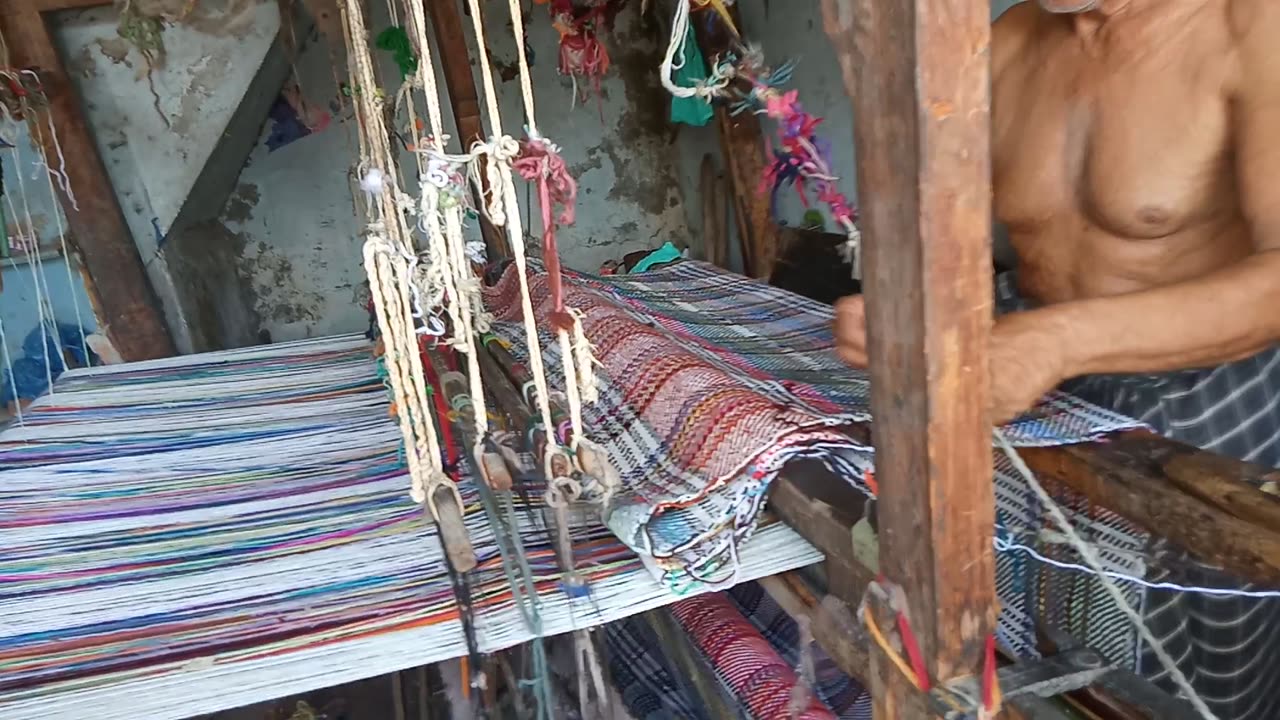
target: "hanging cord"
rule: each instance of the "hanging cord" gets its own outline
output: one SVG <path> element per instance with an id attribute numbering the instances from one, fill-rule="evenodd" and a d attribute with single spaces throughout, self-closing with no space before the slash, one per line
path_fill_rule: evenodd
<path id="1" fill-rule="evenodd" d="M 455 324 L 451 345 L 467 357 L 469 396 L 474 406 L 475 443 L 471 451 L 478 454 L 489 432 L 487 407 L 477 354 L 476 334 L 487 330 L 489 321 L 480 296 L 480 284 L 473 271 L 462 230 L 462 215 L 465 197 L 458 167 L 472 159 L 468 156 L 450 156 L 446 154 L 442 106 L 427 31 L 425 12 L 420 2 L 406 0 L 405 7 L 409 28 L 418 51 L 416 82 L 422 89 L 431 131 L 426 151 L 416 153 L 420 170 L 420 229 L 424 229 L 428 237 L 428 274 L 436 267 L 440 268 L 434 281 L 443 287 L 435 288 L 429 278 L 426 290 L 454 300 L 447 308 Z"/>
<path id="2" fill-rule="evenodd" d="M 77 285 L 71 269 L 72 259 L 67 240 L 62 213 L 56 210 L 59 204 L 53 180 L 56 172 L 48 165 L 48 158 L 44 152 L 43 135 L 38 123 L 30 123 L 36 132 L 36 146 L 39 150 L 46 172 L 44 173 L 50 198 L 55 209 L 53 213 L 59 237 L 61 250 L 66 267 L 68 287 L 74 289 Z M 81 350 L 85 367 L 91 364 L 85 328 L 80 308 L 78 293 L 71 291 L 74 316 L 81 341 Z M 66 183 L 63 187 L 64 193 L 73 204 L 75 195 L 71 192 L 69 179 L 66 178 L 65 171 L 58 174 Z M 60 161 L 64 161 L 61 157 L 60 144 L 53 129 L 51 109 L 46 109 L 46 113 L 50 120 L 50 128 L 53 133 L 52 140 L 60 156 Z"/>
<path id="3" fill-rule="evenodd" d="M 714 98 L 723 95 L 732 78 L 732 66 L 719 64 L 713 69 L 710 77 L 706 80 L 689 87 L 678 85 L 674 79 L 674 71 L 683 64 L 685 56 L 685 46 L 689 37 L 691 6 L 690 0 L 676 0 L 676 5 L 671 36 L 661 65 L 660 76 L 663 87 L 672 95 L 679 98 L 689 98 L 698 97 L 709 101 Z"/>
<path id="4" fill-rule="evenodd" d="M 1079 536 L 1061 508 L 1037 480 L 1034 474 L 1008 440 L 1003 431 L 998 428 L 993 431 L 996 442 L 1048 512 L 1069 544 L 1097 577 L 1098 581 L 1120 610 L 1134 625 L 1140 635 L 1149 646 L 1174 683 L 1201 716 L 1207 720 L 1216 720 L 1216 717 L 1194 688 L 1160 641 L 1149 629 L 1141 616 L 1129 603 L 1115 581 L 1108 577 L 1094 548 Z"/>
<path id="5" fill-rule="evenodd" d="M 399 189 L 371 55 L 367 43 L 368 34 L 359 2 L 348 0 L 340 7 L 356 93 L 356 110 L 360 128 L 361 159 L 358 168 L 361 185 L 366 194 L 367 223 L 364 256 L 378 322 L 385 346 L 385 359 L 411 477 L 411 497 L 426 505 L 437 520 L 436 491 L 443 488 L 452 494 L 459 508 L 464 507 L 455 483 L 444 473 L 434 414 L 430 409 L 415 329 L 410 288 L 413 243 L 404 214 L 413 204 Z"/>
<path id="6" fill-rule="evenodd" d="M 49 395 L 55 394 L 53 367 L 54 358 L 49 357 L 50 324 L 53 332 L 54 348 L 58 354 L 59 375 L 66 363 L 56 318 L 50 300 L 51 296 L 43 266 L 41 247 L 30 210 L 28 194 L 26 193 L 20 146 L 19 134 L 14 132 L 15 141 L 12 146 L 15 171 L 23 212 L 18 214 L 7 194 L 4 199 L 10 210 L 10 216 L 18 220 L 19 234 L 22 234 L 23 222 L 31 235 L 28 250 L 28 261 L 30 265 L 41 331 L 42 351 L 45 361 L 45 372 Z M 5 104 L 0 104 L 0 110 L 6 122 L 16 128 L 20 126 Z M 10 257 L 10 262 L 16 269 L 16 262 Z"/>
<path id="7" fill-rule="evenodd" d="M 523 152 L 515 167 L 524 179 L 537 185 L 543 225 L 543 254 L 552 302 L 550 320 L 557 336 L 565 379 L 565 392 L 573 433 L 569 447 L 579 467 L 600 483 L 603 489 L 597 499 L 605 513 L 614 494 L 620 490 L 620 479 L 609 467 L 603 450 L 588 441 L 582 417 L 582 402 L 594 403 L 599 397 L 595 371 L 598 364 L 584 330 L 581 313 L 565 305 L 558 248 L 555 234 L 556 222 L 567 225 L 574 223 L 577 186 L 564 163 L 557 146 L 541 136 L 537 124 L 531 74 L 525 50 L 525 31 L 520 0 L 508 0 L 512 31 L 517 51 L 518 71 L 525 111 L 528 140 L 523 144 Z M 535 381 L 543 379 L 539 391 L 539 409 L 548 406 L 543 415 L 548 439 L 548 448 L 552 447 L 549 402 L 542 368 L 533 366 Z M 520 265 L 522 293 L 527 296 L 526 269 Z M 590 457 L 586 462 L 582 451 L 585 442 Z M 553 217 L 556 204 L 562 208 L 559 217 Z M 525 306 L 526 319 L 531 317 L 531 307 Z"/>

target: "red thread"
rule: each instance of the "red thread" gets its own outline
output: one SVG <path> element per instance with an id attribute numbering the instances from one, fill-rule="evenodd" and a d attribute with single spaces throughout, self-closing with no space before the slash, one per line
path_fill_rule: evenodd
<path id="1" fill-rule="evenodd" d="M 424 352 L 422 357 L 424 373 L 426 381 L 433 390 L 431 394 L 434 400 L 436 415 L 439 421 L 441 438 L 445 456 L 443 460 L 447 468 L 453 468 L 458 458 L 458 453 L 449 416 L 449 409 L 445 396 L 443 385 L 435 370 L 434 366 Z"/>
<path id="2" fill-rule="evenodd" d="M 915 635 L 904 612 L 898 610 L 896 618 L 898 627 L 908 659 L 916 675 L 922 692 L 928 692 L 931 686 L 927 669 Z"/>
<path id="3" fill-rule="evenodd" d="M 873 495 L 873 496 L 878 498 L 880 491 L 873 470 L 868 469 L 864 471 L 864 481 Z"/>
<path id="4" fill-rule="evenodd" d="M 544 230 L 542 248 L 549 284 L 549 293 L 554 305 L 549 320 L 556 329 L 570 330 L 574 321 L 565 309 L 561 268 L 555 232 L 557 223 L 568 226 L 574 223 L 577 186 L 562 158 L 551 144 L 542 139 L 526 138 L 521 144 L 521 153 L 512 165 L 524 180 L 537 183 L 543 226 Z M 554 208 L 560 206 L 559 217 L 553 217 Z"/>

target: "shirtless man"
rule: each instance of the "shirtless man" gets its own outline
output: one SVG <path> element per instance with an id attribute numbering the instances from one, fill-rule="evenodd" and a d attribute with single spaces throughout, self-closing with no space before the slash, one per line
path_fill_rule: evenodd
<path id="1" fill-rule="evenodd" d="M 1056 386 L 1149 423 L 1172 437 L 1242 459 L 1280 467 L 1280 119 L 1280 0 L 1035 0 L 1015 6 L 998 20 L 992 33 L 994 214 L 1007 229 L 1018 260 L 1015 283 L 1004 284 L 990 350 L 993 420 L 1010 420 Z M 1278 671 L 1280 612 L 1233 599 L 1214 600 L 1181 595 L 1147 603 L 1149 623 L 1159 629 L 1203 696 L 1225 718 L 1280 718 Z M 836 336 L 841 357 L 853 366 L 867 363 L 863 299 L 851 296 L 837 307 Z"/>

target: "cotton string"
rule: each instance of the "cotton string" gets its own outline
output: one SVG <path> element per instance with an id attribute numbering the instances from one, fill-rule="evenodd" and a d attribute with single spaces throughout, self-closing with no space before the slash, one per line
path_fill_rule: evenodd
<path id="1" fill-rule="evenodd" d="M 23 212 L 18 215 L 7 193 L 4 200 L 10 209 L 11 216 L 18 220 L 19 232 L 21 236 L 24 219 L 31 236 L 28 257 L 35 291 L 42 343 L 42 352 L 45 356 L 45 372 L 49 395 L 54 394 L 53 358 L 49 357 L 49 324 L 53 325 L 54 346 L 59 354 L 59 368 L 65 362 L 61 340 L 50 300 L 51 293 L 48 287 L 39 240 L 30 210 L 28 196 L 26 192 L 20 145 L 15 134 L 15 141 L 12 146 L 15 169 Z M 0 104 L 0 110 L 7 122 L 16 126 L 17 122 L 7 107 Z M 11 257 L 10 262 L 16 269 L 16 263 Z"/>
<path id="2" fill-rule="evenodd" d="M 1143 639 L 1150 647 L 1175 684 L 1204 720 L 1217 720 L 1205 701 L 1200 697 L 1164 647 L 1149 629 L 1140 614 L 1132 608 L 1115 582 L 1107 576 L 1101 562 L 1093 548 L 1079 536 L 1061 508 L 1037 480 L 1034 474 L 1008 440 L 1003 431 L 998 428 L 993 431 L 997 442 L 1015 468 L 1033 491 L 1064 535 L 1069 544 L 1080 556 L 1097 577 L 1103 588 L 1125 615 L 1130 619 Z"/>
<path id="3" fill-rule="evenodd" d="M 523 19 L 520 0 L 508 0 L 514 38 L 528 133 L 531 143 L 544 146 L 535 150 L 534 161 L 541 166 L 537 178 L 544 231 L 544 254 L 554 299 L 553 317 L 564 370 L 567 401 L 573 433 L 571 448 L 575 451 L 586 438 L 582 415 L 582 402 L 596 401 L 595 359 L 581 323 L 581 314 L 565 308 L 560 280 L 559 261 L 554 232 L 556 219 L 552 212 L 553 200 L 559 200 L 564 206 L 560 221 L 566 224 L 573 223 L 576 187 L 554 145 L 542 137 L 538 130 L 531 75 L 525 51 Z M 616 488 L 606 488 L 606 501 Z M 553 195 L 551 184 L 553 180 L 557 184 Z M 573 333 L 572 343 L 569 334 L 570 329 Z M 522 293 L 527 286 L 522 283 Z M 562 327 L 567 320 L 569 327 Z"/>
<path id="4" fill-rule="evenodd" d="M 411 494 L 417 502 L 425 502 L 436 518 L 435 491 L 442 486 L 451 491 L 460 508 L 463 504 L 456 486 L 443 471 L 443 460 L 427 395 L 417 336 L 414 330 L 409 286 L 411 274 L 407 257 L 412 258 L 413 245 L 404 216 L 408 200 L 399 190 L 387 130 L 377 95 L 377 81 L 367 43 L 367 33 L 360 4 L 349 0 L 341 6 L 354 75 L 361 140 L 361 183 L 368 196 L 365 262 L 385 350 L 384 354 L 411 476 Z M 427 467 L 421 463 L 425 454 Z"/>
<path id="5" fill-rule="evenodd" d="M 554 425 L 552 421 L 549 401 L 550 395 L 528 282 L 523 230 L 518 211 L 519 205 L 512 177 L 511 161 L 518 152 L 518 147 L 511 137 L 503 135 L 497 100 L 479 0 L 468 0 L 479 53 L 482 81 L 492 139 L 490 144 L 488 166 L 491 198 L 490 209 L 491 220 L 496 224 L 502 224 L 498 218 L 503 219 L 519 277 L 525 334 L 528 345 L 530 371 L 537 391 L 536 403 L 546 432 L 548 451 L 544 459 L 544 466 L 550 479 Z M 517 47 L 522 48 L 523 42 L 518 42 Z"/>
<path id="6" fill-rule="evenodd" d="M 70 182 L 64 172 L 56 173 L 48 162 L 48 158 L 44 151 L 43 134 L 36 122 L 29 125 L 36 130 L 36 145 L 46 168 L 45 177 L 50 199 L 55 210 L 53 213 L 59 237 L 61 250 L 65 263 L 69 289 L 77 286 L 72 273 L 72 256 L 69 251 L 62 214 L 58 209 L 58 200 L 52 179 L 57 174 L 63 182 L 63 189 L 70 202 L 75 203 Z M 78 293 L 72 291 L 71 296 L 74 314 L 81 341 L 81 346 L 85 365 L 89 365 L 89 353 L 85 329 L 78 300 Z M 46 110 L 52 135 L 52 141 L 60 156 L 60 162 L 65 163 L 61 155 L 60 146 L 52 120 L 52 110 Z"/>
<path id="7" fill-rule="evenodd" d="M 406 12 L 418 49 L 417 81 L 422 88 L 431 130 L 427 163 L 424 169 L 422 154 L 417 154 L 421 175 L 420 227 L 425 227 L 428 235 L 429 273 L 435 267 L 443 267 L 444 294 L 454 301 L 449 307 L 454 320 L 454 347 L 467 357 L 469 394 L 473 404 L 476 444 L 472 451 L 477 453 L 488 434 L 488 414 L 477 354 L 476 333 L 488 329 L 478 316 L 484 314 L 479 298 L 479 287 L 466 254 L 461 221 L 462 210 L 456 198 L 448 207 L 441 208 L 441 195 L 453 181 L 451 162 L 444 154 L 443 116 L 430 45 L 427 36 L 425 15 L 421 3 L 407 0 Z M 441 229 L 441 215 L 445 225 Z"/>

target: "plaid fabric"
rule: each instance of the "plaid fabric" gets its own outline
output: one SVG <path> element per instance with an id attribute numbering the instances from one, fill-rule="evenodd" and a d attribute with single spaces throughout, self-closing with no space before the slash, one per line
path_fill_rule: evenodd
<path id="1" fill-rule="evenodd" d="M 1064 384 L 1064 389 L 1084 399 L 1138 419 L 1164 435 L 1219 454 L 1280 468 L 1280 347 L 1274 347 L 1247 359 L 1211 368 L 1163 374 L 1089 376 Z M 1147 624 L 1211 708 L 1223 718 L 1259 719 L 1280 717 L 1280 687 L 1273 682 L 1280 670 L 1280 654 L 1273 650 L 1280 642 L 1280 604 L 1273 600 L 1213 596 L 1149 589 L 1141 599 Z M 1248 585 L 1173 551 L 1164 544 L 1133 531 L 1124 541 L 1127 546 L 1156 560 L 1148 568 L 1149 579 L 1188 586 L 1239 587 Z M 1004 312 L 1028 308 L 1029 303 L 1017 295 L 1015 275 L 1007 272 L 997 282 L 998 304 Z M 1136 660 L 1137 669 L 1173 690 L 1151 649 L 1143 646 Z M 1099 614 L 1115 612 L 1111 603 L 1093 594 L 1091 606 L 1074 610 L 1073 616 L 1096 622 Z"/>
<path id="2" fill-rule="evenodd" d="M 793 667 L 785 662 L 757 628 L 743 617 L 731 600 L 721 592 L 697 596 L 671 605 L 673 615 L 714 666 L 717 674 L 756 718 L 773 718 L 792 717 L 802 720 L 833 720 L 835 716 L 814 694 L 807 694 L 807 700 L 793 710 L 800 679 Z"/>
<path id="3" fill-rule="evenodd" d="M 722 720 L 709 717 L 706 708 L 701 707 L 695 692 L 681 683 L 674 665 L 663 653 L 661 643 L 642 617 L 634 617 L 605 627 L 614 682 L 635 720 Z M 754 582 L 749 581 L 724 594 L 732 605 L 721 605 L 716 612 L 729 619 L 720 622 L 731 623 L 735 615 L 745 619 L 765 638 L 772 649 L 790 668 L 799 665 L 799 633 L 795 622 Z M 867 691 L 837 668 L 832 660 L 815 645 L 812 649 L 816 667 L 816 685 L 814 692 L 822 703 L 840 720 L 871 720 L 871 698 Z M 739 698 L 741 716 L 751 717 L 746 698 Z M 733 670 L 725 668 L 717 677 L 721 682 Z M 742 662 L 735 659 L 729 665 Z M 704 648 L 698 648 L 708 657 Z"/>
<path id="4" fill-rule="evenodd" d="M 584 410 L 594 440 L 602 444 L 620 471 L 626 488 L 609 512 L 608 527 L 678 588 L 730 578 L 736 545 L 753 531 L 768 485 L 783 465 L 800 457 L 816 457 L 832 464 L 841 464 L 844 451 L 869 452 L 832 428 L 869 418 L 867 377 L 844 366 L 833 352 L 831 308 L 702 263 L 686 262 L 644 274 L 603 278 L 573 274 L 566 276 L 565 303 L 584 312 L 583 327 L 603 365 L 600 402 Z M 1017 445 L 1051 445 L 1084 440 L 1136 424 L 1132 420 L 1058 394 L 1005 430 Z M 494 287 L 486 290 L 486 304 L 496 317 L 495 333 L 510 342 L 514 354 L 524 361 L 518 278 L 510 269 Z M 551 307 L 545 274 L 535 273 L 529 278 L 536 315 L 545 320 Z M 542 339 L 553 385 L 563 386 L 556 344 L 547 334 Z"/>

